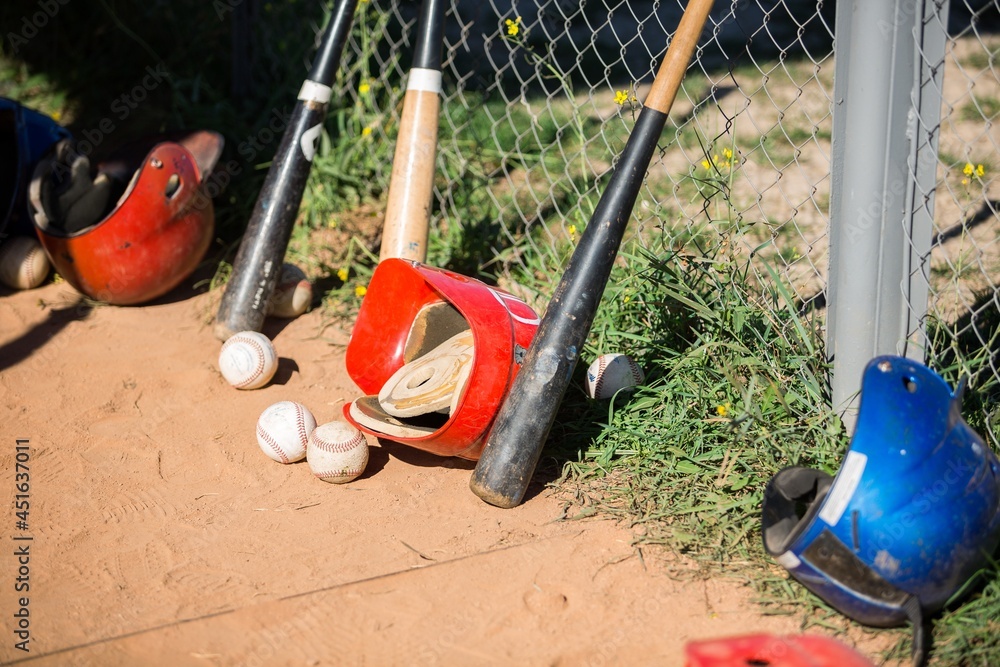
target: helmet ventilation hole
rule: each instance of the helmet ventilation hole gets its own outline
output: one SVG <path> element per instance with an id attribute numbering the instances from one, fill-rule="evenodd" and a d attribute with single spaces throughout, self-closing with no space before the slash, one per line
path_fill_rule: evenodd
<path id="1" fill-rule="evenodd" d="M 912 394 L 916 392 L 918 387 L 916 382 L 914 378 L 905 376 L 902 379 L 903 384 L 907 391 Z"/>
<path id="2" fill-rule="evenodd" d="M 167 182 L 165 189 L 165 194 L 168 198 L 172 198 L 176 193 L 179 189 L 180 183 L 180 179 L 179 175 L 175 173 L 171 175 Z"/>

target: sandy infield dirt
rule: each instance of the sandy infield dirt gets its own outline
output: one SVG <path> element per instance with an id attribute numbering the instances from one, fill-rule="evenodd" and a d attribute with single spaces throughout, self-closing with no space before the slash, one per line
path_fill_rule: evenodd
<path id="1" fill-rule="evenodd" d="M 300 400 L 322 423 L 340 418 L 342 405 L 359 394 L 343 366 L 347 333 L 324 326 L 317 310 L 292 321 L 270 321 L 265 329 L 281 357 L 275 381 L 258 391 L 237 391 L 217 371 L 219 344 L 210 332 L 215 294 L 180 291 L 150 306 L 123 308 L 87 305 L 65 282 L 23 292 L 0 291 L 0 495 L 3 505 L 0 662 L 39 665 L 683 665 L 686 641 L 754 632 L 796 633 L 799 619 L 762 615 L 745 587 L 733 580 L 671 577 L 679 562 L 669 553 L 645 546 L 641 559 L 628 528 L 601 519 L 563 520 L 565 502 L 538 484 L 519 508 L 504 511 L 484 504 L 467 488 L 473 463 L 435 457 L 400 445 L 373 442 L 368 471 L 350 485 L 330 485 L 313 477 L 305 461 L 285 466 L 266 458 L 255 443 L 255 420 L 267 406 L 281 400 Z M 19 528 L 15 511 L 17 439 L 27 440 L 30 508 L 25 527 Z M 30 610 L 28 654 L 16 648 L 16 611 Z M 20 565 L 15 549 L 29 548 L 27 591 L 14 590 Z"/>

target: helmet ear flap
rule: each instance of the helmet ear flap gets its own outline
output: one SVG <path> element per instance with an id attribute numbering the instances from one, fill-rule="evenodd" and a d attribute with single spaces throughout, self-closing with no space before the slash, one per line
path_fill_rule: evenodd
<path id="1" fill-rule="evenodd" d="M 833 478 L 827 473 L 813 469 L 801 467 L 789 467 L 778 472 L 767 485 L 764 495 L 762 511 L 762 529 L 765 548 L 772 555 L 783 554 L 817 514 L 827 493 L 832 485 Z"/>

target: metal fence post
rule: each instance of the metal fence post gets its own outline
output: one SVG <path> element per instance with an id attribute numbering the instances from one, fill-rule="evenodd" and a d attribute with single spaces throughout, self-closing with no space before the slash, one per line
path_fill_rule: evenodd
<path id="1" fill-rule="evenodd" d="M 926 137 L 927 120 L 940 115 L 940 96 L 928 95 L 925 62 L 935 62 L 924 49 L 929 17 L 947 16 L 947 4 L 930 0 L 853 0 L 839 3 L 836 20 L 836 54 L 831 168 L 829 305 L 827 333 L 827 354 L 832 363 L 831 387 L 833 407 L 841 412 L 849 429 L 854 426 L 861 375 L 869 359 L 880 354 L 904 354 L 922 360 L 924 352 L 919 340 L 907 346 L 907 337 L 926 312 L 926 282 L 920 272 L 929 251 L 932 225 L 934 162 L 925 157 L 931 149 L 936 154 L 936 137 Z M 943 60 L 944 27 L 941 23 L 938 46 Z M 937 122 L 928 125 L 936 133 Z"/>

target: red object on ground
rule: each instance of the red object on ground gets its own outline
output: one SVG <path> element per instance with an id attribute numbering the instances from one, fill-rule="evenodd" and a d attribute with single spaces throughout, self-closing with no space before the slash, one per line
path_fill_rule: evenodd
<path id="1" fill-rule="evenodd" d="M 414 323 L 422 309 L 432 304 L 447 303 L 456 310 L 473 334 L 474 350 L 471 373 L 456 408 L 445 423 L 431 433 L 417 437 L 388 437 L 359 423 L 351 416 L 350 405 L 345 406 L 344 415 L 347 420 L 366 432 L 443 456 L 457 456 L 472 460 L 478 459 L 488 430 L 520 366 L 520 361 L 538 326 L 539 318 L 531 308 L 515 296 L 475 279 L 408 260 L 388 258 L 378 265 L 369 284 L 348 345 L 345 361 L 349 375 L 366 395 L 377 394 L 388 379 L 409 360 L 405 354 L 414 336 Z"/>
<path id="2" fill-rule="evenodd" d="M 215 132 L 199 131 L 186 134 L 173 141 L 156 143 L 139 152 L 140 161 L 135 162 L 132 155 L 119 159 L 113 155 L 111 162 L 133 180 L 114 208 L 97 222 L 78 232 L 66 232 L 50 221 L 37 227 L 39 238 L 59 274 L 79 291 L 98 300 L 118 305 L 130 305 L 146 302 L 167 293 L 194 271 L 211 243 L 214 227 L 214 209 L 204 183 L 222 150 L 222 137 Z"/>
<path id="3" fill-rule="evenodd" d="M 876 667 L 873 663 L 856 651 L 840 642 L 826 637 L 805 635 L 791 636 L 777 636 L 764 634 L 690 642 L 685 647 L 686 667 Z"/>

